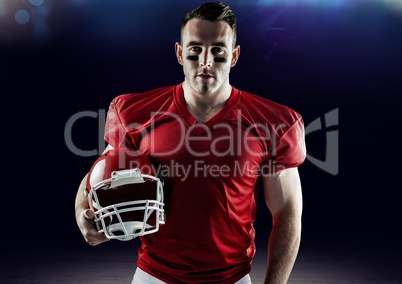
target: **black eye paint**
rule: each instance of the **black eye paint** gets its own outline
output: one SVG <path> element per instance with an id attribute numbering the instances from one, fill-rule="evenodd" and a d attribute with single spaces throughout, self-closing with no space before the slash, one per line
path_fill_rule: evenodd
<path id="1" fill-rule="evenodd" d="M 190 55 L 192 56 L 187 56 L 186 59 L 189 60 L 194 61 L 198 61 L 199 59 L 198 55 Z"/>
<path id="2" fill-rule="evenodd" d="M 226 63 L 227 61 L 227 59 L 222 57 L 215 57 L 214 60 L 215 62 L 222 63 Z M 189 55 L 191 56 L 187 56 L 186 59 L 192 61 L 197 61 L 199 60 L 199 56 L 197 55 Z"/>
<path id="3" fill-rule="evenodd" d="M 227 61 L 227 59 L 222 57 L 215 57 L 214 60 L 215 62 L 222 63 L 226 63 Z"/>

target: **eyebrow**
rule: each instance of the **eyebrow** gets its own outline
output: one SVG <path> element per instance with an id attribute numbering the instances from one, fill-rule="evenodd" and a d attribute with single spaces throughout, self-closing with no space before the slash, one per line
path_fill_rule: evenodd
<path id="1" fill-rule="evenodd" d="M 202 45 L 202 43 L 200 42 L 190 41 L 186 46 L 186 47 L 195 46 Z M 213 43 L 210 45 L 214 46 L 227 47 L 227 45 L 223 42 L 215 42 L 217 43 Z"/>

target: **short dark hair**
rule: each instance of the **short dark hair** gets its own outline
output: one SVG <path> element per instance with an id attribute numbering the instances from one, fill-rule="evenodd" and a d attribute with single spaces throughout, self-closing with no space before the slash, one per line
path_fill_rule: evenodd
<path id="1" fill-rule="evenodd" d="M 181 31 L 182 31 L 188 21 L 194 18 L 211 21 L 224 21 L 229 24 L 233 31 L 233 45 L 235 45 L 237 36 L 236 25 L 236 16 L 231 9 L 229 5 L 227 5 L 222 2 L 209 2 L 201 5 L 186 14 L 182 20 Z"/>

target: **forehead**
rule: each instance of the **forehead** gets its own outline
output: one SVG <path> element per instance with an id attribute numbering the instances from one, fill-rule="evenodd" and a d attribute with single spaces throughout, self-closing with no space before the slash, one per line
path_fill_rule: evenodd
<path id="1" fill-rule="evenodd" d="M 229 25 L 229 24 L 224 21 L 213 21 L 215 22 L 199 19 L 190 19 L 182 30 L 182 38 L 184 43 L 192 41 L 197 42 L 203 43 L 220 42 L 225 42 L 229 46 L 233 39 L 233 31 Z"/>

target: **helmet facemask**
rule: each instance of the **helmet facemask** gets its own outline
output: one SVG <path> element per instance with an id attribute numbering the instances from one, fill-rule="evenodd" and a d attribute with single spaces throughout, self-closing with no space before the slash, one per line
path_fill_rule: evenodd
<path id="1" fill-rule="evenodd" d="M 95 217 L 94 221 L 99 232 L 105 234 L 107 238 L 125 241 L 131 240 L 137 237 L 157 232 L 159 230 L 159 226 L 165 223 L 164 214 L 163 191 L 163 185 L 161 179 L 153 174 L 145 174 L 137 167 L 111 171 L 108 178 L 99 181 L 99 175 L 94 174 L 98 182 L 89 188 L 88 197 L 90 207 L 95 213 Z M 107 170 L 111 168 L 106 166 L 103 160 L 99 168 Z M 107 159 L 114 159 L 119 155 L 113 154 Z M 102 177 L 105 177 L 105 173 L 103 173 Z"/>

